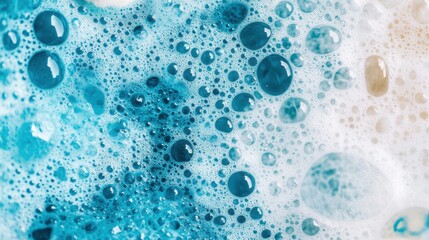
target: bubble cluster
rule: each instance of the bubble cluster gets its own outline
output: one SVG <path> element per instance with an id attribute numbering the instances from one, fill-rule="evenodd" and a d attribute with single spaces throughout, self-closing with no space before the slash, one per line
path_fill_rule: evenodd
<path id="1" fill-rule="evenodd" d="M 424 239 L 428 236 L 427 215 L 428 148 L 427 144 L 429 115 L 427 89 L 428 44 L 427 5 L 421 0 L 335 1 L 298 0 L 257 1 L 201 0 L 189 1 L 107 0 L 51 1 L 7 0 L 0 3 L 0 239 L 321 239 L 382 239 L 415 237 Z"/>

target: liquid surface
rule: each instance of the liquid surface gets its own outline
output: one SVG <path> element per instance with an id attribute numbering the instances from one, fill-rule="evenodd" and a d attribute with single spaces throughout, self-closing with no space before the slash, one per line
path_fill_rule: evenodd
<path id="1" fill-rule="evenodd" d="M 429 82 L 429 3 L 424 0 L 331 1 L 303 0 L 204 0 L 181 1 L 169 0 L 65 0 L 47 1 L 7 0 L 0 3 L 0 239 L 316 239 L 331 240 L 429 239 Z"/>

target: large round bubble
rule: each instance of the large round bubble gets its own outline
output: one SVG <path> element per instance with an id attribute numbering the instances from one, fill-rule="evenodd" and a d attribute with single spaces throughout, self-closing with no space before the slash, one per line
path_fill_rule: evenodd
<path id="1" fill-rule="evenodd" d="M 293 76 L 292 69 L 290 63 L 283 57 L 277 54 L 273 54 L 264 58 L 260 63 L 257 69 L 257 76 L 260 86 L 265 93 L 276 96 L 285 93 L 289 88 L 292 82 Z"/>
<path id="2" fill-rule="evenodd" d="M 55 87 L 63 81 L 65 73 L 65 70 L 63 62 L 59 56 L 55 53 L 48 51 L 41 51 L 36 53 L 31 57 L 29 61 L 27 70 L 31 81 L 36 87 L 43 89 L 50 89 Z"/>
<path id="3" fill-rule="evenodd" d="M 333 152 L 323 156 L 313 164 L 305 176 L 302 183 L 301 190 L 301 195 L 305 204 L 314 211 L 331 219 L 342 220 L 350 220 L 365 219 L 378 213 L 385 207 L 391 196 L 388 179 L 374 166 L 365 160 L 346 153 Z"/>
<path id="4" fill-rule="evenodd" d="M 34 21 L 34 31 L 36 36 L 38 40 L 45 44 L 50 45 L 57 45 L 61 44 L 66 41 L 69 33 L 69 29 L 68 24 L 65 18 L 61 13 L 52 11 L 44 11 L 39 14 Z"/>

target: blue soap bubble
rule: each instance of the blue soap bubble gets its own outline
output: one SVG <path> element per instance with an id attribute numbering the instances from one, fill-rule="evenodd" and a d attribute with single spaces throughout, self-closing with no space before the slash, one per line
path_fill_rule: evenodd
<path id="1" fill-rule="evenodd" d="M 353 72 L 348 68 L 346 67 L 340 69 L 335 73 L 333 83 L 334 87 L 341 90 L 347 89 L 353 86 L 353 82 L 355 80 L 355 76 Z"/>
<path id="2" fill-rule="evenodd" d="M 167 68 L 167 72 L 172 75 L 176 75 L 178 71 L 178 65 L 176 63 L 172 63 L 170 64 L 169 64 Z"/>
<path id="3" fill-rule="evenodd" d="M 103 196 L 107 199 L 111 199 L 115 196 L 117 192 L 116 188 L 112 185 L 107 185 L 109 186 L 105 186 L 102 191 Z"/>
<path id="4" fill-rule="evenodd" d="M 317 0 L 298 0 L 298 5 L 302 12 L 307 13 L 313 12 L 316 8 L 318 4 Z"/>
<path id="5" fill-rule="evenodd" d="M 243 112 L 252 111 L 255 107 L 255 100 L 253 96 L 251 94 L 247 93 L 240 93 L 233 98 L 232 103 L 232 107 L 235 111 L 239 112 Z"/>
<path id="6" fill-rule="evenodd" d="M 133 94 L 130 99 L 131 104 L 135 107 L 138 108 L 138 107 L 142 107 L 144 103 L 145 99 L 144 95 L 140 93 L 135 93 L 137 94 Z"/>
<path id="7" fill-rule="evenodd" d="M 48 228 L 44 228 L 33 230 L 31 234 L 32 238 L 36 240 L 43 240 L 50 239 L 51 237 L 52 232 L 52 228 L 50 227 L 46 227 Z"/>
<path id="8" fill-rule="evenodd" d="M 66 41 L 69 34 L 69 27 L 67 22 L 65 18 L 61 13 L 52 11 L 44 11 L 39 14 L 34 21 L 34 26 L 33 24 L 35 34 L 38 40 L 43 43 L 47 45 L 58 45 L 63 43 Z"/>
<path id="9" fill-rule="evenodd" d="M 20 38 L 19 33 L 13 30 L 9 30 L 11 31 L 5 31 L 7 32 L 3 33 L 2 40 L 3 46 L 6 50 L 10 51 L 15 49 L 19 46 L 20 42 Z"/>
<path id="10" fill-rule="evenodd" d="M 211 51 L 204 51 L 201 56 L 201 60 L 203 64 L 208 65 L 212 64 L 214 62 L 215 58 L 215 56 L 213 52 Z"/>
<path id="11" fill-rule="evenodd" d="M 232 82 L 234 82 L 239 79 L 239 75 L 237 71 L 232 71 L 228 73 L 228 80 Z"/>
<path id="12" fill-rule="evenodd" d="M 261 232 L 261 237 L 264 239 L 270 238 L 272 234 L 270 230 L 266 229 Z"/>
<path id="13" fill-rule="evenodd" d="M 288 1 L 281 1 L 276 5 L 275 10 L 276 15 L 282 18 L 287 18 L 292 15 L 294 8 L 292 3 Z"/>
<path id="14" fill-rule="evenodd" d="M 153 88 L 157 86 L 159 83 L 160 79 L 157 77 L 153 76 L 153 77 L 148 78 L 146 82 L 146 84 L 149 88 Z"/>
<path id="15" fill-rule="evenodd" d="M 317 234 L 320 230 L 320 228 L 317 222 L 312 218 L 306 218 L 302 223 L 301 228 L 304 233 L 309 236 L 313 236 Z"/>
<path id="16" fill-rule="evenodd" d="M 288 61 L 283 57 L 277 54 L 273 54 L 266 57 L 262 60 L 258 66 L 257 71 L 257 76 L 260 86 L 265 93 L 275 96 L 280 95 L 287 91 L 292 82 L 293 76 L 292 69 Z"/>
<path id="17" fill-rule="evenodd" d="M 182 41 L 183 42 L 179 42 L 176 46 L 176 51 L 178 51 L 178 52 L 183 54 L 187 53 L 190 49 L 190 45 L 186 42 Z"/>
<path id="18" fill-rule="evenodd" d="M 254 22 L 245 26 L 242 30 L 240 34 L 240 37 L 241 41 L 245 47 L 252 50 L 256 50 L 262 48 L 269 40 L 271 36 L 271 29 L 269 25 L 263 22 Z"/>
<path id="19" fill-rule="evenodd" d="M 41 51 L 36 53 L 30 58 L 27 69 L 31 82 L 37 87 L 43 89 L 51 89 L 55 87 L 63 81 L 65 73 L 64 64 L 60 57 L 55 53 L 48 51 Z"/>
<path id="20" fill-rule="evenodd" d="M 295 123 L 304 121 L 310 111 L 310 107 L 309 103 L 305 100 L 301 98 L 295 97 L 291 97 L 286 100 L 281 106 L 279 110 L 279 117 L 282 122 L 287 123 Z"/>
<path id="21" fill-rule="evenodd" d="M 249 213 L 251 218 L 255 220 L 258 220 L 262 218 L 263 214 L 263 212 L 261 208 L 259 207 L 253 207 L 250 211 Z"/>
<path id="22" fill-rule="evenodd" d="M 184 71 L 183 76 L 183 78 L 187 81 L 191 82 L 195 80 L 196 78 L 196 73 L 193 69 L 189 68 L 188 68 Z"/>
<path id="23" fill-rule="evenodd" d="M 296 53 L 295 53 L 291 55 L 290 59 L 293 64 L 297 67 L 302 67 L 303 65 L 303 59 L 301 55 L 302 54 Z"/>
<path id="24" fill-rule="evenodd" d="M 340 47 L 342 40 L 342 36 L 340 31 L 333 27 L 325 25 L 323 25 L 312 28 L 305 39 L 305 43 L 307 48 L 314 53 L 319 54 L 327 54 L 336 51 Z"/>
<path id="25" fill-rule="evenodd" d="M 366 161 L 362 159 L 346 153 L 336 152 L 332 152 L 323 156 L 313 164 L 304 177 L 301 188 L 301 195 L 304 202 L 307 206 L 316 212 L 331 219 L 342 220 L 358 220 L 365 219 L 376 214 L 381 211 L 391 197 L 390 184 L 386 177 L 375 167 Z"/>
<path id="26" fill-rule="evenodd" d="M 291 24 L 287 26 L 287 32 L 291 37 L 295 37 L 299 36 L 300 32 L 299 28 L 297 24 Z"/>
<path id="27" fill-rule="evenodd" d="M 216 120 L 215 125 L 216 129 L 222 132 L 228 133 L 232 132 L 233 128 L 233 126 L 232 122 L 229 118 L 225 117 L 220 117 L 220 118 Z"/>
<path id="28" fill-rule="evenodd" d="M 176 186 L 172 186 L 168 188 L 167 189 L 165 193 L 165 198 L 169 200 L 174 201 L 178 200 L 182 197 L 182 193 L 179 187 Z"/>
<path id="29" fill-rule="evenodd" d="M 240 197 L 246 197 L 250 195 L 255 189 L 255 179 L 252 174 L 249 173 L 245 171 L 239 171 L 234 173 L 229 177 L 228 182 L 228 188 L 231 193 L 235 196 Z"/>
<path id="30" fill-rule="evenodd" d="M 224 216 L 218 216 L 214 218 L 213 221 L 216 225 L 221 226 L 225 225 L 227 220 L 226 219 Z"/>
<path id="31" fill-rule="evenodd" d="M 170 153 L 173 159 L 178 162 L 186 162 L 190 161 L 193 155 L 194 151 L 193 146 L 188 140 L 182 139 L 177 141 L 172 145 Z"/>

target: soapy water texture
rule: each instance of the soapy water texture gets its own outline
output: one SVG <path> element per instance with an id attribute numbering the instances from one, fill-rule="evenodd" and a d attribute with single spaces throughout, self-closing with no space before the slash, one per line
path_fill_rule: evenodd
<path id="1" fill-rule="evenodd" d="M 422 0 L 325 0 L 190 0 L 186 1 L 164 0 L 0 0 L 0 239 L 337 239 L 429 239 L 429 105 L 427 98 L 429 87 L 429 2 Z"/>

